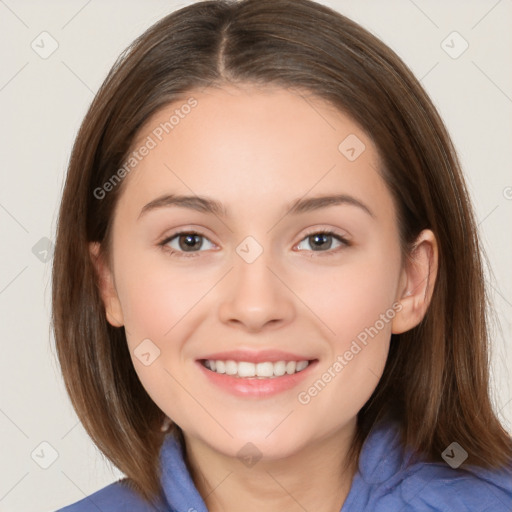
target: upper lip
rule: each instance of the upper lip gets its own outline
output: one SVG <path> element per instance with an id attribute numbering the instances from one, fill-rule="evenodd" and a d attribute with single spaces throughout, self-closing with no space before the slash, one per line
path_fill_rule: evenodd
<path id="1" fill-rule="evenodd" d="M 289 361 L 310 361 L 314 359 L 310 357 L 287 352 L 269 349 L 269 350 L 250 351 L 248 350 L 237 350 L 218 352 L 200 358 L 200 360 L 231 360 L 239 362 L 243 361 L 255 363 L 266 362 Z"/>

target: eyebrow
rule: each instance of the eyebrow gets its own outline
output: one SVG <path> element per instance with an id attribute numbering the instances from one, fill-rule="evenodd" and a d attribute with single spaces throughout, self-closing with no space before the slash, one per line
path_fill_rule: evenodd
<path id="1" fill-rule="evenodd" d="M 167 194 L 156 198 L 145 205 L 138 216 L 138 220 L 149 212 L 154 210 L 172 206 L 186 208 L 200 212 L 213 214 L 225 218 L 230 216 L 229 212 L 222 203 L 214 199 L 208 197 L 195 195 L 191 196 L 185 195 Z M 293 201 L 285 207 L 286 214 L 290 214 L 294 215 L 314 211 L 323 208 L 336 205 L 348 205 L 357 207 L 375 219 L 375 216 L 368 206 L 358 199 L 350 195 L 344 194 L 338 194 L 336 195 L 326 195 L 308 198 L 300 198 Z"/>

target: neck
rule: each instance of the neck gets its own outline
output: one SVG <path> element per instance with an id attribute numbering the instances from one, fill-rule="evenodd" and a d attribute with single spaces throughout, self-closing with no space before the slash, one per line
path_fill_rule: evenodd
<path id="1" fill-rule="evenodd" d="M 311 443 L 285 458 L 270 460 L 263 458 L 251 466 L 246 466 L 237 458 L 225 456 L 199 440 L 190 438 L 185 434 L 186 450 L 186 461 L 193 480 L 207 507 L 210 512 L 237 512 L 241 509 L 247 512 L 265 511 L 274 512 L 286 510 L 290 512 L 304 512 L 304 510 L 320 510 L 324 512 L 340 512 L 351 487 L 353 477 L 357 468 L 357 461 L 348 463 L 347 453 L 354 439 L 356 425 L 355 420 L 334 434 Z"/>

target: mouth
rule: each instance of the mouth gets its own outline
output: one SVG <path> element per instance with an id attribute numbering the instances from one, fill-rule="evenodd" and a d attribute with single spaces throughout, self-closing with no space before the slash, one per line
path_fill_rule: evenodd
<path id="1" fill-rule="evenodd" d="M 211 354 L 196 361 L 197 367 L 206 379 L 205 385 L 210 384 L 231 395 L 244 398 L 261 399 L 269 398 L 278 394 L 295 389 L 307 378 L 312 376 L 319 361 L 318 359 L 312 359 L 307 356 L 272 350 L 265 350 L 257 352 L 242 350 Z"/>
<path id="2" fill-rule="evenodd" d="M 303 359 L 297 360 L 264 361 L 256 363 L 249 361 L 237 361 L 230 359 L 201 359 L 199 361 L 205 368 L 213 373 L 246 379 L 274 379 L 289 375 L 297 374 L 303 371 L 312 363 L 317 360 L 307 360 Z"/>

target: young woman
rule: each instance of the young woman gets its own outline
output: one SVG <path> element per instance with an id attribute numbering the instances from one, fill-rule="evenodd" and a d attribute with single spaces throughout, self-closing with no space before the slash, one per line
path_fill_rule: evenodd
<path id="1" fill-rule="evenodd" d="M 193 4 L 167 16 L 138 38 L 114 66 L 89 109 L 73 148 L 60 212 L 53 270 L 53 322 L 57 351 L 67 389 L 80 420 L 98 448 L 127 476 L 62 511 L 283 511 L 509 511 L 512 507 L 512 440 L 498 420 L 489 397 L 485 287 L 474 217 L 456 153 L 441 119 L 421 86 L 397 55 L 363 28 L 331 9 L 308 0 L 217 0 Z"/>

